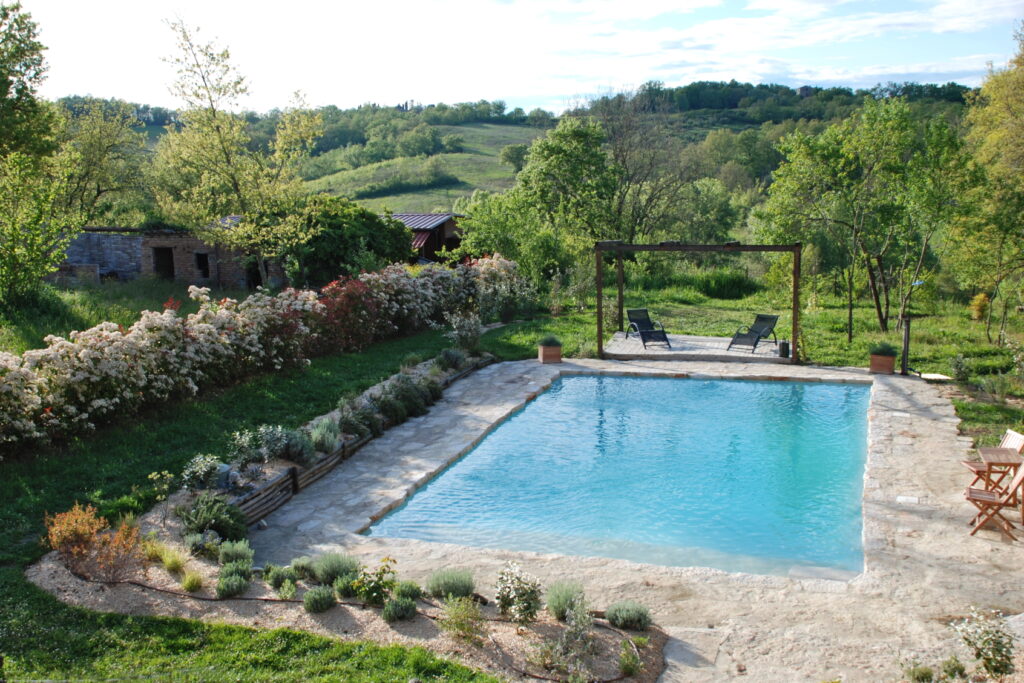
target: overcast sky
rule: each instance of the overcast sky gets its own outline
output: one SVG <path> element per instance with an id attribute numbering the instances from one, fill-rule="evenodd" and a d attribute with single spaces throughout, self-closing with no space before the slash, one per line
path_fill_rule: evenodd
<path id="1" fill-rule="evenodd" d="M 172 107 L 180 106 L 167 91 L 174 71 L 161 59 L 174 53 L 173 36 L 165 21 L 178 18 L 201 29 L 199 38 L 230 48 L 234 63 L 248 79 L 251 93 L 242 106 L 259 111 L 288 105 L 293 91 L 302 90 L 309 104 L 349 107 L 368 102 L 392 105 L 410 99 L 424 103 L 503 99 L 512 107 L 562 109 L 586 96 L 635 87 L 651 79 L 673 86 L 703 79 L 862 87 L 885 81 L 956 82 L 974 86 L 984 77 L 988 62 L 1003 66 L 1015 51 L 1013 28 L 1024 16 L 1024 0 L 447 0 L 439 1 L 353 0 L 176 0 L 133 2 L 125 0 L 21 0 L 40 27 L 50 69 L 42 94 L 50 99 L 76 93 Z"/>

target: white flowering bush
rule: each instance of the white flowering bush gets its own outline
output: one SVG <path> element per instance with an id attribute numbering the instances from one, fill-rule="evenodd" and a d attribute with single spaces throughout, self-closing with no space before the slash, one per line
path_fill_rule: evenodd
<path id="1" fill-rule="evenodd" d="M 987 675 L 995 679 L 1014 672 L 1014 637 L 1008 629 L 1004 618 L 998 611 L 984 613 L 972 606 L 968 617 L 951 625 L 972 652 Z"/>
<path id="2" fill-rule="evenodd" d="M 507 615 L 515 623 L 524 624 L 534 621 L 541 607 L 542 588 L 538 579 L 522 571 L 517 563 L 509 561 L 500 573 L 496 585 L 496 600 L 499 610 L 503 615 Z"/>
<path id="3" fill-rule="evenodd" d="M 145 311 L 129 329 L 109 322 L 63 337 L 46 337 L 46 348 L 28 351 L 21 356 L 0 352 L 0 448 L 53 438 L 61 438 L 93 429 L 98 423 L 174 397 L 195 395 L 204 385 L 230 383 L 257 371 L 304 363 L 310 354 L 362 348 L 371 338 L 385 338 L 418 330 L 454 311 L 485 317 L 504 309 L 526 291 L 513 263 L 497 255 L 452 269 L 428 266 L 415 273 L 397 263 L 378 272 L 362 274 L 358 280 L 330 284 L 323 292 L 289 289 L 274 295 L 260 289 L 243 300 L 211 300 L 209 288 L 189 287 L 189 296 L 200 304 L 198 312 L 182 317 L 172 305 L 159 312 Z"/>
<path id="4" fill-rule="evenodd" d="M 482 320 L 488 323 L 497 320 L 507 321 L 530 300 L 534 298 L 534 293 L 526 280 L 518 275 L 516 262 L 503 258 L 499 253 L 492 256 L 475 260 L 470 263 L 476 285 L 477 310 Z"/>

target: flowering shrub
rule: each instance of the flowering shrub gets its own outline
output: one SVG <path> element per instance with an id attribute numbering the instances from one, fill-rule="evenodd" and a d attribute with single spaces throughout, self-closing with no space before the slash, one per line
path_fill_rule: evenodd
<path id="1" fill-rule="evenodd" d="M 496 601 L 501 613 L 510 617 L 513 622 L 520 624 L 525 624 L 534 621 L 541 607 L 541 598 L 542 590 L 540 582 L 534 577 L 522 571 L 517 563 L 509 561 L 499 574 L 496 586 Z"/>
<path id="2" fill-rule="evenodd" d="M 209 383 L 230 383 L 256 371 L 303 363 L 311 354 L 359 350 L 375 339 L 418 330 L 454 311 L 478 315 L 485 320 L 501 317 L 518 307 L 529 290 L 516 271 L 516 264 L 497 255 L 451 269 L 428 265 L 414 273 L 399 263 L 355 279 L 332 282 L 318 295 L 315 291 L 288 289 L 273 295 L 261 289 L 241 301 L 231 299 L 211 300 L 209 288 L 189 287 L 189 296 L 200 304 L 199 310 L 182 318 L 177 301 L 169 300 L 161 312 L 145 311 L 129 329 L 109 322 L 63 337 L 48 336 L 45 349 L 31 350 L 20 356 L 0 352 L 0 448 L 84 432 L 112 416 L 132 414 L 144 406 L 179 396 L 192 396 Z"/>

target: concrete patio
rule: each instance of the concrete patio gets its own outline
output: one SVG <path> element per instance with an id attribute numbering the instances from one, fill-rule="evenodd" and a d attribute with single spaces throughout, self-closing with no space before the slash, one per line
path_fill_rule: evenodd
<path id="1" fill-rule="evenodd" d="M 752 352 L 751 348 L 738 346 L 728 349 L 731 338 L 668 334 L 671 347 L 661 343 L 649 343 L 645 348 L 638 336 L 634 333 L 627 338 L 625 332 L 616 332 L 613 337 L 605 342 L 604 349 L 605 358 L 612 360 L 700 361 L 717 362 L 748 362 L 786 364 L 792 363 L 789 358 L 779 358 L 777 345 L 770 340 L 761 342 Z"/>

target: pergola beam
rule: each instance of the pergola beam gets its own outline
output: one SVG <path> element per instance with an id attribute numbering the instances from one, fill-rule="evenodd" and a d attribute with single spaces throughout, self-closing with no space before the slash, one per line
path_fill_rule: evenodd
<path id="1" fill-rule="evenodd" d="M 603 358 L 603 253 L 612 252 L 616 255 L 617 287 L 617 321 L 619 330 L 623 331 L 623 299 L 624 295 L 623 268 L 623 253 L 630 252 L 721 252 L 727 253 L 758 252 L 789 252 L 793 254 L 792 328 L 791 351 L 791 362 L 795 364 L 798 358 L 801 256 L 802 244 L 798 243 L 787 245 L 743 245 L 736 241 L 719 245 L 707 245 L 685 244 L 678 242 L 662 242 L 658 244 L 628 244 L 622 241 L 598 241 L 595 245 L 597 300 L 597 340 L 598 356 Z"/>

